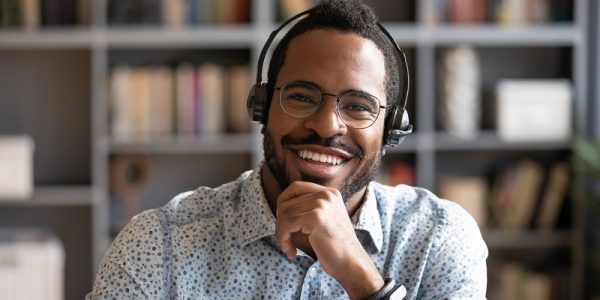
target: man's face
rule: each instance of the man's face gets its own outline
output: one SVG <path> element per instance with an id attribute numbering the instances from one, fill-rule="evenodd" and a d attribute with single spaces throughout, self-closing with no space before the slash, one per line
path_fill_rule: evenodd
<path id="1" fill-rule="evenodd" d="M 369 127 L 362 129 L 349 128 L 336 114 L 336 97 L 323 95 L 323 102 L 320 108 L 309 117 L 302 119 L 292 118 L 283 111 L 279 102 L 281 90 L 275 90 L 269 110 L 269 117 L 264 139 L 264 149 L 267 166 L 279 184 L 279 189 L 283 190 L 292 182 L 298 180 L 308 181 L 338 189 L 346 202 L 353 195 L 364 188 L 373 178 L 378 170 L 381 158 L 382 136 L 386 111 L 382 109 L 375 123 Z M 294 38 L 289 44 L 285 61 L 277 78 L 276 87 L 280 87 L 287 83 L 294 81 L 310 82 L 319 87 L 322 92 L 341 95 L 349 91 L 358 91 L 365 92 L 378 98 L 381 105 L 386 106 L 384 81 L 385 77 L 384 58 L 382 53 L 373 42 L 352 33 L 345 33 L 330 29 L 318 29 L 306 32 Z"/>

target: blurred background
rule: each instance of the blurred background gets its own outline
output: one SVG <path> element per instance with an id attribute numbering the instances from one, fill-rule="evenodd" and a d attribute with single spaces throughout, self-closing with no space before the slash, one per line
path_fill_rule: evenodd
<path id="1" fill-rule="evenodd" d="M 6 299 L 82 299 L 90 289 L 99 263 L 107 247 L 126 221 L 139 211 L 163 205 L 178 193 L 202 186 L 216 186 L 236 178 L 242 172 L 255 167 L 262 159 L 260 128 L 249 123 L 244 102 L 254 80 L 258 55 L 271 30 L 288 17 L 312 5 L 312 0 L 0 0 L 0 295 L 8 295 Z M 369 0 L 383 23 L 407 54 L 411 79 L 408 109 L 416 131 L 401 146 L 388 150 L 378 180 L 391 184 L 407 184 L 425 187 L 465 207 L 476 219 L 490 250 L 488 299 L 600 299 L 600 101 L 599 23 L 600 5 L 593 0 Z"/>

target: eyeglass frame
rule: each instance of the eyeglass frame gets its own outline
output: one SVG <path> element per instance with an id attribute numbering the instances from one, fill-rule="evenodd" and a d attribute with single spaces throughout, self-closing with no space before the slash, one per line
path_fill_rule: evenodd
<path id="1" fill-rule="evenodd" d="M 330 96 L 336 98 L 336 114 L 343 123 L 350 128 L 355 129 L 365 129 L 371 127 L 377 120 L 381 112 L 381 109 L 385 109 L 395 106 L 391 104 L 389 105 L 381 105 L 379 98 L 369 93 L 361 91 L 349 91 L 342 94 L 338 95 L 331 93 L 323 92 L 320 87 L 312 83 L 300 80 L 294 80 L 286 83 L 279 87 L 274 87 L 275 90 L 279 91 L 279 104 L 283 112 L 288 116 L 295 119 L 303 119 L 307 118 L 311 116 L 320 109 L 324 102 L 323 100 L 323 96 Z M 362 94 L 372 98 L 377 101 L 378 106 L 377 116 L 373 119 L 372 123 L 367 126 L 363 127 L 354 127 L 348 124 L 340 114 L 340 110 L 339 103 L 341 98 L 347 95 L 353 93 Z M 320 101 L 318 107 L 312 112 L 308 115 L 304 117 L 296 117 L 289 114 L 283 107 L 282 101 L 283 101 L 281 92 L 287 85 L 296 83 L 308 86 L 313 88 L 320 93 Z"/>

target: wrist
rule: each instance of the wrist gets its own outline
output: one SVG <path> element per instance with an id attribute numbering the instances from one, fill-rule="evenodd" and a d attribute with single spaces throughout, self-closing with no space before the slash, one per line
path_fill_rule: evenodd
<path id="1" fill-rule="evenodd" d="M 339 278 L 336 278 L 345 290 L 347 293 L 350 299 L 366 299 L 377 292 L 383 287 L 385 283 L 383 278 L 371 260 L 367 256 L 367 260 L 355 260 L 347 264 Z"/>
<path id="2" fill-rule="evenodd" d="M 368 297 L 367 300 L 387 300 L 391 298 L 393 294 L 394 296 L 392 297 L 396 298 L 396 294 L 398 299 L 402 299 L 404 297 L 405 293 L 399 294 L 395 293 L 401 286 L 395 282 L 396 281 L 392 278 L 385 278 L 385 283 L 383 287 L 377 292 Z"/>

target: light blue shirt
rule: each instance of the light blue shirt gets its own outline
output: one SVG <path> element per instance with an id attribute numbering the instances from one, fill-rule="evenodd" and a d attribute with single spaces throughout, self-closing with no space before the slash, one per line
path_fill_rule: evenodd
<path id="1" fill-rule="evenodd" d="M 216 188 L 203 187 L 191 192 L 180 194 L 163 207 L 145 212 L 135 217 L 119 234 L 105 256 L 88 299 L 348 299 L 347 294 L 338 282 L 325 273 L 319 263 L 300 251 L 295 260 L 288 260 L 275 240 L 275 220 L 262 189 L 260 173 L 258 169 L 244 173 L 236 180 Z M 392 277 L 407 289 L 406 299 L 484 299 L 487 281 L 486 267 L 487 249 L 476 223 L 459 205 L 438 198 L 426 190 L 403 185 L 391 187 L 372 182 L 368 186 L 365 199 L 352 219 L 358 238 L 383 277 Z"/>

